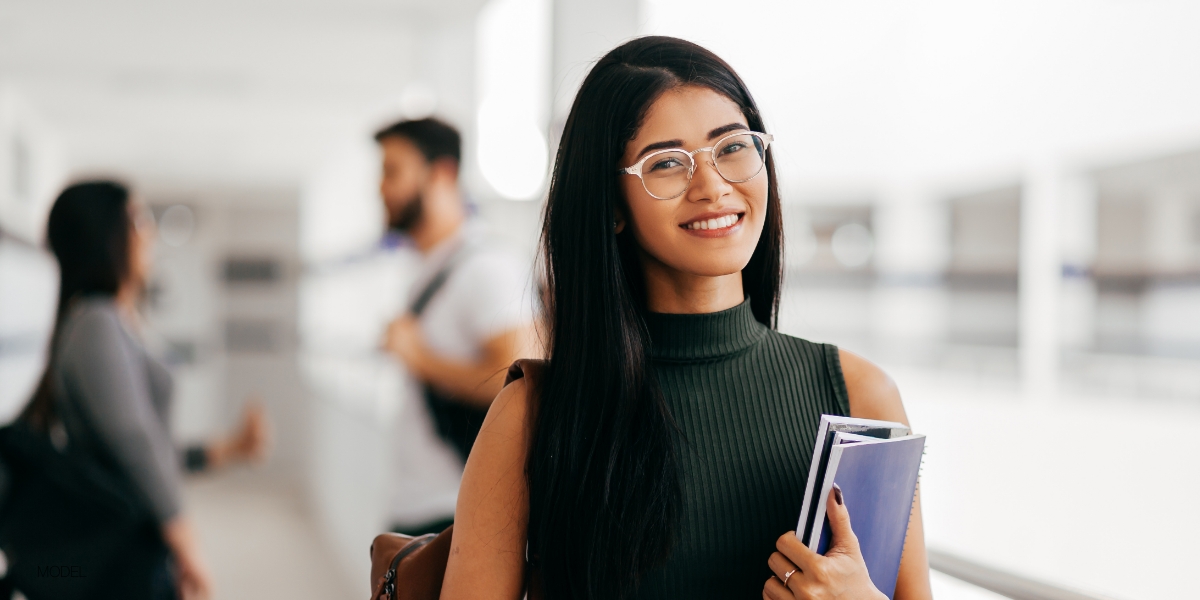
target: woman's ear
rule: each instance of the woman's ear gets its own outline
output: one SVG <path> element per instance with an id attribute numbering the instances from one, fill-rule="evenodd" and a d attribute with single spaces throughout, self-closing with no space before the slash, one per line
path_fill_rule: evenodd
<path id="1" fill-rule="evenodd" d="M 620 234 L 624 230 L 626 223 L 624 211 L 621 207 L 616 207 L 614 210 L 614 234 Z"/>

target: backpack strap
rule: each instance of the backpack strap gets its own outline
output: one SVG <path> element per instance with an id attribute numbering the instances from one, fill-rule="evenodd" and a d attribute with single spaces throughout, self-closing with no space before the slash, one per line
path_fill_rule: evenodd
<path id="1" fill-rule="evenodd" d="M 518 359 L 509 367 L 504 384 L 506 386 L 516 380 L 528 377 L 531 385 L 540 380 L 547 366 L 548 361 L 541 359 Z"/>
<path id="2" fill-rule="evenodd" d="M 470 253 L 468 248 L 469 244 L 464 241 L 455 249 L 416 297 L 407 311 L 417 318 L 421 315 L 433 298 L 442 288 L 449 279 L 454 270 Z"/>

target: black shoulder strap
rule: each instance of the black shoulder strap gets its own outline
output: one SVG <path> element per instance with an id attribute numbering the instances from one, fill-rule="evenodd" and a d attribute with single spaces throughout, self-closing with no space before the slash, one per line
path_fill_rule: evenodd
<path id="1" fill-rule="evenodd" d="M 463 243 L 448 258 L 440 269 L 428 282 L 412 303 L 409 309 L 409 313 L 416 317 L 420 316 L 432 299 L 448 280 L 454 269 L 468 253 L 467 244 Z"/>

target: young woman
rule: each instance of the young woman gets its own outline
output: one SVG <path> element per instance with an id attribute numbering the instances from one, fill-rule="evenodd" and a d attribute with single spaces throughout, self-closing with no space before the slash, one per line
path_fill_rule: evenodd
<path id="1" fill-rule="evenodd" d="M 164 365 L 146 352 L 137 335 L 137 306 L 151 269 L 154 223 L 132 199 L 126 187 L 113 182 L 99 181 L 71 185 L 59 195 L 49 215 L 48 242 L 60 266 L 60 291 L 49 363 L 32 400 L 19 416 L 36 430 L 65 433 L 67 455 L 96 466 L 140 503 L 146 514 L 146 531 L 106 565 L 87 565 L 89 582 L 106 597 L 139 598 L 208 598 L 211 578 L 200 556 L 191 524 L 181 509 L 180 463 L 193 471 L 262 458 L 266 450 L 268 430 L 261 408 L 249 408 L 240 427 L 229 436 L 187 450 L 182 457 L 172 444 L 168 427 L 172 378 Z"/>
<path id="2" fill-rule="evenodd" d="M 699 46 L 674 38 L 648 37 L 627 42 L 600 59 L 582 84 L 563 132 L 547 206 L 542 241 L 548 286 L 549 362 L 541 378 L 517 380 L 501 391 L 491 409 L 464 472 L 442 598 L 520 599 L 529 576 L 546 598 L 784 598 L 859 599 L 883 597 L 870 580 L 839 495 L 829 502 L 835 545 L 824 557 L 808 551 L 794 535 L 821 413 L 906 421 L 898 390 L 879 368 L 849 352 L 780 334 L 774 330 L 782 273 L 782 211 L 764 121 L 743 82 L 724 61 Z M 895 597 L 907 600 L 931 597 L 919 506 L 913 512 Z"/>

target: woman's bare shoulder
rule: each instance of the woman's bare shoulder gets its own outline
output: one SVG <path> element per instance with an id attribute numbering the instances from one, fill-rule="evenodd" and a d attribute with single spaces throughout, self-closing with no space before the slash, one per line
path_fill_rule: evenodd
<path id="1" fill-rule="evenodd" d="M 532 428 L 530 408 L 532 404 L 531 389 L 527 379 L 523 378 L 508 383 L 492 402 L 465 466 L 459 504 L 461 510 L 465 498 L 467 502 L 484 501 L 487 496 L 498 492 L 492 486 L 502 479 L 510 484 L 504 488 L 516 493 L 514 486 L 525 487 L 525 464 L 528 454 Z"/>
<path id="2" fill-rule="evenodd" d="M 498 444 L 502 446 L 511 445 L 514 437 L 527 441 L 531 426 L 530 421 L 532 414 L 529 408 L 532 406 L 531 389 L 527 378 L 523 377 L 507 384 L 499 393 L 490 406 L 476 443 L 477 447 L 481 442 L 487 445 Z"/>
<path id="3" fill-rule="evenodd" d="M 839 358 L 849 398 L 851 416 L 908 423 L 898 387 L 892 378 L 882 369 L 870 361 L 850 351 L 839 348 Z"/>
<path id="4" fill-rule="evenodd" d="M 519 598 L 523 590 L 525 547 L 528 518 L 528 487 L 525 471 L 530 435 L 530 386 L 523 378 L 506 385 L 493 402 L 466 464 L 455 514 L 455 528 L 441 598 L 492 600 Z M 480 581 L 489 582 L 486 586 L 479 586 Z"/>

